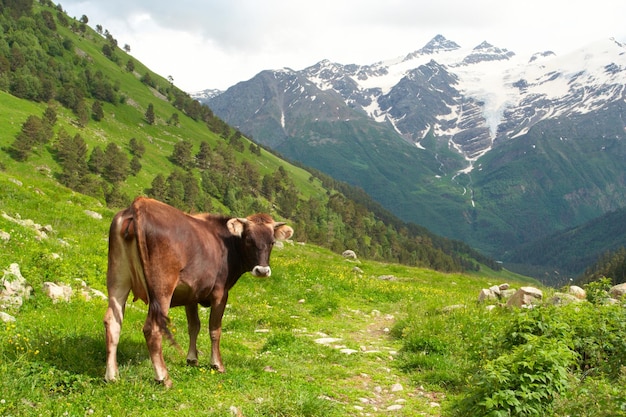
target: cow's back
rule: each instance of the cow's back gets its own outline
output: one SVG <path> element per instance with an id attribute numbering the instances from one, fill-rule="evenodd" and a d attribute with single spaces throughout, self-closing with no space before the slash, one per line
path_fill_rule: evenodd
<path id="1" fill-rule="evenodd" d="M 142 299 L 145 303 L 149 302 L 151 288 L 158 286 L 179 287 L 172 302 L 176 305 L 203 301 L 217 283 L 226 286 L 227 268 L 224 268 L 226 251 L 221 234 L 225 226 L 221 217 L 207 216 L 190 216 L 175 208 L 161 202 L 143 197 L 138 197 L 128 209 L 120 211 L 113 220 L 110 233 L 109 266 L 114 265 L 120 280 L 130 280 L 131 286 L 135 299 Z"/>

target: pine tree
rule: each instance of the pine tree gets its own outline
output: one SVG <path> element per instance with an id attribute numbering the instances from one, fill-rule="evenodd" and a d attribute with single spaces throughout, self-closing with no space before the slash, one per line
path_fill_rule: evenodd
<path id="1" fill-rule="evenodd" d="M 104 152 L 105 167 L 102 176 L 110 183 L 116 183 L 123 182 L 127 177 L 130 171 L 129 161 L 127 156 L 120 149 L 117 145 L 111 142 L 107 146 Z"/>
<path id="2" fill-rule="evenodd" d="M 92 109 L 92 118 L 96 121 L 101 121 L 104 117 L 104 111 L 101 102 L 97 100 L 93 102 Z"/>
<path id="3" fill-rule="evenodd" d="M 192 152 L 193 144 L 188 141 L 184 140 L 176 143 L 174 146 L 173 152 L 171 156 L 171 160 L 176 164 L 185 169 L 190 169 L 193 165 L 193 161 Z"/>
<path id="4" fill-rule="evenodd" d="M 196 155 L 196 163 L 199 169 L 204 170 L 208 169 L 210 165 L 211 154 L 211 150 L 209 144 L 205 141 L 200 142 L 200 148 L 198 153 Z"/>
<path id="5" fill-rule="evenodd" d="M 102 174 L 105 168 L 105 155 L 103 150 L 97 145 L 92 151 L 88 162 L 88 166 L 91 172 L 98 174 Z"/>
<path id="6" fill-rule="evenodd" d="M 161 201 L 165 201 L 167 192 L 167 186 L 165 177 L 160 173 L 151 181 L 151 188 L 147 192 L 148 196 Z"/>
<path id="7" fill-rule="evenodd" d="M 145 117 L 148 124 L 153 125 L 155 122 L 155 117 L 154 108 L 152 103 L 150 103 L 147 108 L 146 112 L 145 113 Z"/>

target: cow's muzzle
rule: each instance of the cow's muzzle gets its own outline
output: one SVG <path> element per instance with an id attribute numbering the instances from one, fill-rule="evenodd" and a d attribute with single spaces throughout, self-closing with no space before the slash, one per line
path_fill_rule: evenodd
<path id="1" fill-rule="evenodd" d="M 269 277 L 271 274 L 271 268 L 268 266 L 255 266 L 252 270 L 251 272 L 253 276 L 258 277 Z"/>

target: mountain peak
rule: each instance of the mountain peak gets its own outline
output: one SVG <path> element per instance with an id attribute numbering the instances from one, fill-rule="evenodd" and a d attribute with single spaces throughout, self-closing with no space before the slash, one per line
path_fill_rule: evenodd
<path id="1" fill-rule="evenodd" d="M 449 51 L 459 49 L 460 47 L 458 44 L 445 38 L 445 37 L 439 34 L 432 39 L 422 48 L 419 51 L 420 53 L 425 54 L 431 54 L 439 52 Z"/>
<path id="2" fill-rule="evenodd" d="M 484 41 L 474 48 L 470 54 L 463 59 L 463 64 L 475 64 L 481 62 L 490 61 L 507 60 L 514 56 L 515 53 L 506 49 L 497 47 L 486 41 Z"/>
<path id="3" fill-rule="evenodd" d="M 420 49 L 409 54 L 404 58 L 404 61 L 407 61 L 421 55 L 427 55 L 444 52 L 456 50 L 461 48 L 458 44 L 445 38 L 443 35 L 438 34 L 428 42 L 425 46 Z"/>

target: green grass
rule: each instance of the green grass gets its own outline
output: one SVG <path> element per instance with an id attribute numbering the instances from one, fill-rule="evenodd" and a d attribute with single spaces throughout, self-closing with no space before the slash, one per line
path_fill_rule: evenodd
<path id="1" fill-rule="evenodd" d="M 12 235 L 9 241 L 0 243 L 0 268 L 5 269 L 15 262 L 35 292 L 14 315 L 17 321 L 0 324 L 0 416 L 56 415 L 231 415 L 233 406 L 245 416 L 333 416 L 386 414 L 388 407 L 403 406 L 393 414 L 400 416 L 461 414 L 468 401 L 493 394 L 488 391 L 477 391 L 473 381 L 489 381 L 485 365 L 497 372 L 519 365 L 519 354 L 527 347 L 507 334 L 547 332 L 532 354 L 544 360 L 546 372 L 561 372 L 567 365 L 568 390 L 549 386 L 543 391 L 558 395 L 554 403 L 540 404 L 561 417 L 578 408 L 574 399 L 579 395 L 586 403 L 609 404 L 595 409 L 608 415 L 626 402 L 611 385 L 622 380 L 619 367 L 626 349 L 621 335 L 626 334 L 624 308 L 580 308 L 531 312 L 500 309 L 490 312 L 476 302 L 479 289 L 507 281 L 515 286 L 528 284 L 512 273 L 445 274 L 431 270 L 366 260 L 350 261 L 321 247 L 292 243 L 272 254 L 273 277 L 259 280 L 246 273 L 231 291 L 223 323 L 222 352 L 227 373 L 217 374 L 208 367 L 210 341 L 206 329 L 209 309 L 201 309 L 203 328 L 197 344 L 202 353 L 199 367 L 189 367 L 176 348 L 166 345 L 163 352 L 175 387 L 169 390 L 155 384 L 142 330 L 148 308 L 140 301 L 128 306 L 119 348 L 120 380 L 115 383 L 104 383 L 105 354 L 103 318 L 107 302 L 97 298 L 87 301 L 78 292 L 69 303 L 52 303 L 42 292 L 43 281 L 64 282 L 79 290 L 82 281 L 95 290 L 105 291 L 107 231 L 113 212 L 91 198 L 66 190 L 38 172 L 24 173 L 15 184 L 16 176 L 0 172 L 0 210 L 9 216 L 53 227 L 47 238 L 39 239 L 33 230 L 0 216 L 0 229 Z M 171 328 L 180 346 L 187 348 L 185 309 L 171 309 Z M 572 364 L 568 346 L 585 353 L 586 365 Z M 580 378 L 585 365 L 594 368 L 593 378 Z M 85 215 L 85 209 L 103 214 L 101 221 Z M 323 337 L 339 339 L 327 345 L 314 342 Z M 564 361 L 552 364 L 544 359 L 557 357 Z M 391 391 L 394 384 L 402 384 L 403 391 Z M 598 388 L 597 395 L 583 388 Z M 552 290 L 543 288 L 547 298 Z M 464 306 L 450 310 L 445 307 Z"/>
<path id="2" fill-rule="evenodd" d="M 0 415 L 85 415 L 93 411 L 93 415 L 228 415 L 231 406 L 238 407 L 247 416 L 331 416 L 356 415 L 355 406 L 370 412 L 393 405 L 397 399 L 407 400 L 397 415 L 413 415 L 416 410 L 437 414 L 396 364 L 396 353 L 402 348 L 402 340 L 391 337 L 388 330 L 411 309 L 431 308 L 470 299 L 486 281 L 482 278 L 437 273 L 433 271 L 367 261 L 349 262 L 325 249 L 309 245 L 289 244 L 273 252 L 271 279 L 256 279 L 246 274 L 232 290 L 223 325 L 222 351 L 227 370 L 225 374 L 214 373 L 208 366 L 210 343 L 206 329 L 208 310 L 202 310 L 203 330 L 199 338 L 200 366 L 192 369 L 174 347 L 165 347 L 165 357 L 175 385 L 170 391 L 153 383 L 153 373 L 141 329 L 148 309 L 140 301 L 128 307 L 120 344 L 120 382 L 108 384 L 103 381 L 105 356 L 103 316 L 107 303 L 96 298 L 87 301 L 76 295 L 71 302 L 54 304 L 42 294 L 43 281 L 65 282 L 80 289 L 79 278 L 91 287 L 105 292 L 106 256 L 106 235 L 112 212 L 91 199 L 59 187 L 35 173 L 20 178 L 21 186 L 9 180 L 16 177 L 0 172 L 0 208 L 10 216 L 52 226 L 53 231 L 47 239 L 38 240 L 33 230 L 0 217 L 0 229 L 12 235 L 0 250 L 0 265 L 4 270 L 15 261 L 34 290 L 34 294 L 15 315 L 17 322 L 0 325 L 0 367 L 3 377 L 0 383 Z M 187 343 L 184 309 L 171 310 L 172 331 L 183 348 Z M 342 340 L 328 346 L 313 342 L 324 335 Z M 102 213 L 103 220 L 92 219 L 83 212 L 87 209 Z M 396 393 L 389 391 L 394 383 L 401 383 L 406 390 Z M 378 276 L 392 274 L 398 278 L 393 281 L 379 280 Z M 350 355 L 340 352 L 336 344 L 357 352 Z M 364 274 L 353 273 L 354 265 L 362 269 Z"/>

